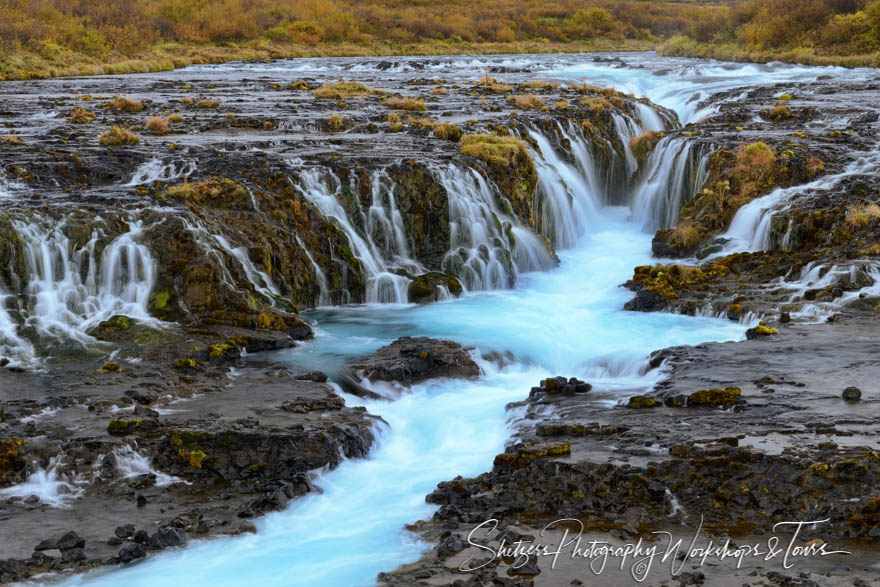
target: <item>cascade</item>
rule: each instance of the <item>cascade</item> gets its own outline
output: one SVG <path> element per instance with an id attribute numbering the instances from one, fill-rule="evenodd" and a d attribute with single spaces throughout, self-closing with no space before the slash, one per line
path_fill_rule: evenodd
<path id="1" fill-rule="evenodd" d="M 90 328 L 116 314 L 151 323 L 156 323 L 147 310 L 147 304 L 156 276 L 155 263 L 147 247 L 136 241 L 144 230 L 140 221 L 130 222 L 128 232 L 117 237 L 105 247 L 98 262 L 96 258 L 96 246 L 101 235 L 99 230 L 94 230 L 89 241 L 78 249 L 63 232 L 66 220 L 58 222 L 15 220 L 13 224 L 22 241 L 24 262 L 28 278 L 26 289 L 27 299 L 24 312 L 26 325 L 34 327 L 41 335 L 69 338 L 84 343 L 94 340 L 85 332 Z"/>
<path id="2" fill-rule="evenodd" d="M 696 195 L 697 191 L 704 185 L 708 177 L 708 168 L 709 154 L 686 138 L 676 137 L 665 137 L 648 153 L 642 173 L 638 176 L 630 205 L 634 220 L 649 232 L 673 226 L 676 222 L 684 204 Z"/>
<path id="3" fill-rule="evenodd" d="M 586 231 L 592 219 L 596 217 L 599 208 L 602 204 L 602 190 L 593 179 L 593 174 L 584 175 L 577 168 L 560 157 L 548 138 L 539 132 L 533 130 L 530 135 L 538 145 L 539 152 L 531 151 L 538 173 L 538 184 L 537 205 L 540 219 L 539 232 L 549 238 L 555 248 L 571 248 Z M 588 152 L 585 148 L 580 148 L 581 158 L 585 168 L 591 167 Z"/>
<path id="4" fill-rule="evenodd" d="M 341 191 L 341 184 L 338 178 L 330 172 L 330 187 L 318 169 L 307 169 L 300 172 L 300 184 L 294 184 L 303 196 L 317 207 L 324 216 L 335 220 L 346 236 L 353 255 L 363 264 L 367 284 L 366 291 L 366 302 L 371 303 L 405 303 L 409 300 L 407 291 L 410 279 L 405 276 L 391 272 L 392 267 L 383 257 L 379 248 L 368 238 L 362 235 L 351 221 L 337 198 Z M 385 234 L 385 242 L 396 242 L 395 236 Z M 375 228 L 386 227 L 377 222 Z M 389 222 L 390 227 L 394 226 L 394 222 Z"/>
<path id="5" fill-rule="evenodd" d="M 768 250 L 773 247 L 771 235 L 772 219 L 775 213 L 787 209 L 794 197 L 810 191 L 832 189 L 845 179 L 852 176 L 877 173 L 880 169 L 880 149 L 871 152 L 863 154 L 850 164 L 840 173 L 823 176 L 807 184 L 775 189 L 767 195 L 753 200 L 738 210 L 723 238 L 728 239 L 724 249 L 719 255 L 729 254 L 734 252 Z"/>
<path id="6" fill-rule="evenodd" d="M 181 177 L 187 177 L 193 173 L 197 167 L 195 161 L 189 160 L 173 160 L 169 162 L 165 162 L 158 158 L 154 158 L 140 165 L 133 175 L 127 186 L 135 186 L 150 183 L 157 181 L 168 182 Z"/>
<path id="7" fill-rule="evenodd" d="M 468 291 L 496 289 L 505 289 L 514 285 L 518 273 L 546 269 L 553 266 L 554 262 L 546 248 L 539 239 L 497 208 L 495 193 L 483 176 L 474 170 L 451 165 L 433 170 L 437 179 L 447 192 L 449 211 L 450 239 L 450 250 L 446 253 L 442 265 L 443 271 L 457 276 Z"/>

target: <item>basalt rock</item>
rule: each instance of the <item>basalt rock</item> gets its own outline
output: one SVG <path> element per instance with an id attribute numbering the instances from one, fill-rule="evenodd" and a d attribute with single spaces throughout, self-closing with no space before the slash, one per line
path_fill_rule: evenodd
<path id="1" fill-rule="evenodd" d="M 402 337 L 391 344 L 381 348 L 352 367 L 354 371 L 361 372 L 370 381 L 392 381 L 407 384 L 411 384 L 428 379 L 442 377 L 475 377 L 480 374 L 480 370 L 465 348 L 456 342 L 420 337 Z"/>

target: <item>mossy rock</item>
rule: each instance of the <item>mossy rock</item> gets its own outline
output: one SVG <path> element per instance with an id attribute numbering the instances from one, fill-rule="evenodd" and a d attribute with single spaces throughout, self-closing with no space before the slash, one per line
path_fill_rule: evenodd
<path id="1" fill-rule="evenodd" d="M 709 389 L 696 391 L 688 396 L 688 405 L 703 406 L 728 407 L 742 402 L 741 396 L 742 392 L 740 388 L 736 387 L 728 387 L 724 389 Z"/>
<path id="2" fill-rule="evenodd" d="M 657 407 L 658 403 L 656 399 L 643 395 L 638 396 L 634 396 L 630 398 L 627 404 L 628 408 L 640 409 L 645 408 L 652 408 Z"/>

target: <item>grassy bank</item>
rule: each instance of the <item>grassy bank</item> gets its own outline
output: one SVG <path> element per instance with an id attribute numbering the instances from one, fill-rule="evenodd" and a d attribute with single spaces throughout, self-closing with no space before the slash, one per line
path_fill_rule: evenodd
<path id="1" fill-rule="evenodd" d="M 440 3 L 423 0 L 0 0 L 0 80 L 165 70 L 194 63 L 213 63 L 236 59 L 265 59 L 314 56 L 337 56 L 598 51 L 653 48 L 659 40 L 686 32 L 718 11 L 720 7 L 704 5 L 704 0 L 505 0 L 446 0 Z"/>
<path id="2" fill-rule="evenodd" d="M 705 20 L 693 26 L 684 34 L 671 37 L 659 50 L 660 54 L 693 57 L 701 57 L 732 61 L 763 62 L 778 61 L 811 65 L 835 65 L 847 67 L 880 67 L 880 0 L 748 0 L 725 7 L 721 7 Z"/>

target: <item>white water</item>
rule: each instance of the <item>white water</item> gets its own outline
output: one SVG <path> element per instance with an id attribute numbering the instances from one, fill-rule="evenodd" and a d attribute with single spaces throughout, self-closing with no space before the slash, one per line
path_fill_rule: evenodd
<path id="1" fill-rule="evenodd" d="M 116 463 L 116 467 L 122 477 L 127 479 L 146 474 L 154 474 L 156 478 L 155 486 L 160 487 L 169 485 L 176 482 L 181 482 L 182 480 L 178 478 L 159 471 L 153 468 L 148 458 L 138 452 L 130 446 L 126 445 L 113 450 Z"/>
<path id="2" fill-rule="evenodd" d="M 24 259 L 28 280 L 26 291 L 29 301 L 23 311 L 26 326 L 34 327 L 41 336 L 69 339 L 85 343 L 94 341 L 87 333 L 88 329 L 118 313 L 140 321 L 156 323 L 147 310 L 147 302 L 156 277 L 155 263 L 148 249 L 137 241 L 144 228 L 138 221 L 129 224 L 129 232 L 120 235 L 107 245 L 98 260 L 95 250 L 99 235 L 97 231 L 93 231 L 91 238 L 83 247 L 77 248 L 63 232 L 65 219 L 58 223 L 45 223 L 14 221 L 14 226 L 24 243 Z"/>
<path id="3" fill-rule="evenodd" d="M 133 186 L 150 183 L 157 181 L 166 182 L 191 175 L 197 168 L 195 161 L 189 160 L 174 160 L 169 162 L 165 162 L 157 158 L 140 165 L 133 175 L 131 181 L 126 185 Z"/>
<path id="4" fill-rule="evenodd" d="M 76 486 L 77 480 L 58 471 L 59 463 L 58 458 L 54 456 L 46 469 L 40 468 L 35 471 L 23 482 L 0 490 L 0 498 L 18 497 L 25 499 L 31 496 L 37 496 L 41 503 L 54 507 L 67 507 L 81 495 L 82 489 Z"/>
<path id="5" fill-rule="evenodd" d="M 707 153 L 695 162 L 692 156 L 693 142 L 684 138 L 672 137 L 664 137 L 647 156 L 645 166 L 647 172 L 643 173 L 634 191 L 634 197 L 631 205 L 634 220 L 648 231 L 674 226 L 677 220 L 682 206 L 695 195 L 705 182 L 708 176 L 707 164 L 708 160 Z"/>

